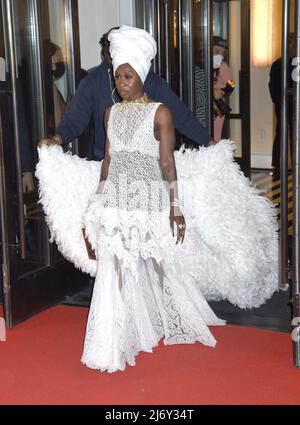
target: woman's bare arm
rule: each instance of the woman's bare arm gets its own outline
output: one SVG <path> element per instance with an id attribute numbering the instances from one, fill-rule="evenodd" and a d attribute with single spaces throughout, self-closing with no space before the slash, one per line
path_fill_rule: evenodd
<path id="1" fill-rule="evenodd" d="M 110 162 L 111 159 L 109 154 L 110 144 L 107 134 L 108 121 L 109 119 L 111 107 L 110 107 L 105 111 L 104 120 L 104 124 L 106 133 L 105 150 L 105 155 L 102 164 L 100 179 L 98 190 L 97 193 L 102 193 L 104 185 L 106 181 L 108 174 Z"/>
<path id="2" fill-rule="evenodd" d="M 173 202 L 176 197 L 178 199 L 177 179 L 177 175 L 174 156 L 174 152 L 176 139 L 175 138 L 175 130 L 174 130 L 172 113 L 168 107 L 162 104 L 158 109 L 156 114 L 155 121 L 155 133 L 156 137 L 160 142 L 160 154 L 159 158 L 163 176 L 169 183 L 173 190 L 170 190 L 170 202 Z"/>
<path id="3" fill-rule="evenodd" d="M 160 152 L 159 159 L 163 177 L 168 181 L 170 190 L 169 189 L 170 199 L 170 225 L 174 236 L 174 222 L 177 224 L 177 244 L 180 240 L 183 242 L 185 231 L 185 221 L 178 204 L 179 200 L 176 167 L 174 156 L 174 152 L 176 140 L 172 114 L 169 108 L 162 104 L 158 109 L 156 113 L 154 127 L 155 136 L 160 142 Z"/>

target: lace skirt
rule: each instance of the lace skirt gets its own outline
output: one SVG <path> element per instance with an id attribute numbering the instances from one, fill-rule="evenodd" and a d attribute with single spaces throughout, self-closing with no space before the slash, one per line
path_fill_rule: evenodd
<path id="1" fill-rule="evenodd" d="M 158 264 L 153 258 L 142 259 L 141 257 L 137 259 L 137 266 L 134 271 L 124 266 L 122 261 L 110 252 L 99 254 L 98 267 L 88 319 L 85 339 L 84 350 L 81 361 L 90 368 L 102 371 L 113 372 L 125 369 L 126 364 L 135 366 L 135 357 L 140 351 L 149 352 L 157 345 L 160 339 L 164 337 L 164 344 L 190 344 L 198 341 L 209 346 L 215 346 L 216 341 L 207 326 L 224 325 L 224 321 L 216 317 L 199 290 L 196 284 L 175 263 L 173 266 L 162 263 Z"/>
<path id="2" fill-rule="evenodd" d="M 97 271 L 93 295 L 88 320 L 82 362 L 91 368 L 111 372 L 118 370 L 124 370 L 126 363 L 133 366 L 135 362 L 135 356 L 141 351 L 151 352 L 163 336 L 165 344 L 194 343 L 198 341 L 213 347 L 216 342 L 207 325 L 222 325 L 226 323 L 217 318 L 201 293 L 196 281 L 186 273 L 178 258 L 181 254 L 180 245 L 176 245 L 170 229 L 169 220 L 169 209 L 160 212 L 130 211 L 102 206 L 102 195 L 94 195 L 85 217 L 85 226 L 88 237 L 93 247 L 97 252 Z"/>

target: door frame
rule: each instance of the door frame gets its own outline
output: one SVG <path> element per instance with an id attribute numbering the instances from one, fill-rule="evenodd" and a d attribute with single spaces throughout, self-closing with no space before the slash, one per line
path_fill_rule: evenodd
<path id="1" fill-rule="evenodd" d="M 42 218 L 38 234 L 43 234 L 42 239 L 45 248 L 45 255 L 41 264 L 27 271 L 21 270 L 20 249 L 20 233 L 17 225 L 20 209 L 20 200 L 17 195 L 20 183 L 20 161 L 16 161 L 16 150 L 18 146 L 15 135 L 14 122 L 16 118 L 14 114 L 16 108 L 13 104 L 14 94 L 14 88 L 11 71 L 16 65 L 13 61 L 14 43 L 9 43 L 6 36 L 6 51 L 8 55 L 8 82 L 0 95 L 0 118 L 2 124 L 0 128 L 0 178 L 2 265 L 3 297 L 4 314 L 7 327 L 11 327 L 44 310 L 62 301 L 68 296 L 75 294 L 90 284 L 90 277 L 76 269 L 71 263 L 62 258 L 57 258 L 57 246 L 49 241 L 49 232 L 45 222 Z M 30 0 L 30 17 L 34 18 L 36 23 L 34 27 L 36 47 L 35 51 L 40 53 L 33 66 L 36 71 L 35 91 L 38 95 L 37 108 L 39 116 L 34 137 L 36 143 L 41 138 L 47 137 L 47 117 L 45 113 L 46 100 L 51 106 L 51 99 L 46 99 L 46 93 L 52 92 L 44 84 L 44 69 L 42 63 L 42 38 L 50 34 L 49 25 L 49 19 L 47 15 L 48 0 Z M 67 33 L 71 47 L 70 51 L 74 56 L 69 66 L 73 66 L 72 81 L 74 92 L 80 76 L 80 62 L 78 8 L 77 0 L 64 0 L 65 12 L 70 11 L 69 15 L 65 14 L 64 19 L 68 19 L 68 29 Z M 1 0 L 4 31 L 12 31 L 12 28 L 7 29 L 7 14 L 12 14 L 12 0 Z M 20 218 L 24 220 L 24 213 Z"/>
<path id="2" fill-rule="evenodd" d="M 229 120 L 237 119 L 241 120 L 241 132 L 242 152 L 242 156 L 234 159 L 240 166 L 242 170 L 247 177 L 250 177 L 251 171 L 251 104 L 250 100 L 251 92 L 251 85 L 250 74 L 251 70 L 250 47 L 251 49 L 250 40 L 250 0 L 239 0 L 241 7 L 240 15 L 241 25 L 241 66 L 239 82 L 239 103 L 240 109 L 239 114 L 231 114 L 228 116 Z M 227 0 L 227 4 L 231 1 L 238 1 L 236 0 Z M 228 27 L 230 31 L 230 27 L 228 23 Z"/>

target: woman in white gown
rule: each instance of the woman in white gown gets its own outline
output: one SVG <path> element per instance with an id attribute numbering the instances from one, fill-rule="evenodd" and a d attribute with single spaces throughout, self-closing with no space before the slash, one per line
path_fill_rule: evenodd
<path id="1" fill-rule="evenodd" d="M 87 325 L 82 362 L 91 368 L 111 372 L 124 369 L 127 363 L 134 366 L 136 354 L 141 351 L 151 352 L 163 336 L 165 344 L 193 343 L 197 341 L 213 347 L 217 342 L 207 326 L 224 325 L 224 321 L 216 317 L 205 299 L 226 299 L 243 307 L 258 306 L 274 293 L 277 283 L 277 236 L 273 210 L 270 204 L 256 192 L 232 161 L 232 145 L 229 141 L 198 151 L 179 152 L 174 156 L 175 138 L 171 112 L 167 107 L 148 98 L 142 87 L 156 52 L 156 42 L 146 31 L 125 26 L 110 33 L 111 50 L 117 89 L 123 101 L 107 110 L 104 118 L 107 134 L 105 158 L 101 165 L 63 153 L 60 147 L 44 147 L 39 150 L 40 159 L 36 174 L 39 179 L 41 200 L 52 235 L 64 255 L 78 267 L 96 277 Z M 84 226 L 90 242 L 96 253 L 97 261 L 88 260 L 80 230 Z M 54 173 L 59 176 L 63 186 L 57 191 L 58 182 L 52 179 Z M 221 170 L 222 178 L 218 177 L 215 169 Z"/>

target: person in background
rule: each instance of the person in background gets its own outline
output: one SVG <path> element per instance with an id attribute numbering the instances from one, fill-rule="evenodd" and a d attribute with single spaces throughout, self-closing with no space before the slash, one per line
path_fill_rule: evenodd
<path id="1" fill-rule="evenodd" d="M 51 55 L 52 72 L 53 80 L 53 96 L 54 108 L 55 124 L 55 128 L 57 128 L 60 122 L 63 115 L 66 111 L 66 103 L 63 97 L 56 84 L 56 82 L 64 76 L 65 72 L 65 63 L 63 55 L 61 48 L 57 45 L 52 42 L 50 43 Z"/>
<path id="2" fill-rule="evenodd" d="M 102 55 L 103 59 L 102 63 L 89 73 L 87 77 L 82 80 L 73 98 L 68 110 L 63 116 L 54 136 L 50 139 L 45 139 L 41 140 L 39 146 L 55 144 L 67 144 L 80 136 L 84 131 L 92 119 L 94 123 L 95 133 L 95 139 L 93 149 L 93 159 L 100 160 L 104 159 L 105 147 L 105 133 L 103 120 L 105 110 L 110 106 L 121 101 L 115 87 L 112 68 L 112 63 L 109 51 L 110 44 L 108 38 L 110 31 L 117 28 L 112 28 L 102 36 L 100 43 L 102 50 Z M 187 138 L 195 142 L 199 145 L 207 146 L 210 143 L 214 143 L 209 133 L 206 129 L 186 106 L 173 92 L 165 80 L 164 80 L 152 71 L 150 71 L 145 82 L 145 90 L 152 99 L 165 103 L 171 109 L 174 119 L 174 124 L 176 129 Z"/>
<path id="3" fill-rule="evenodd" d="M 33 174 L 34 168 L 33 148 L 31 144 L 29 128 L 25 111 L 25 101 L 21 82 L 17 79 L 17 93 L 19 101 L 18 104 L 18 114 L 20 122 L 20 145 L 22 168 L 22 176 L 23 192 L 25 193 L 33 191 L 35 187 Z M 58 80 L 65 74 L 65 65 L 63 55 L 60 47 L 54 43 L 50 42 L 51 61 L 52 65 L 53 89 L 54 115 L 55 115 L 55 127 L 57 127 L 61 119 L 63 114 L 66 110 L 66 104 L 62 95 L 54 82 Z"/>
<path id="4" fill-rule="evenodd" d="M 231 70 L 228 65 L 224 60 L 227 44 L 225 40 L 220 37 L 216 36 L 213 39 L 213 92 L 215 101 L 222 100 L 226 102 L 228 96 L 224 90 L 228 82 L 232 80 Z M 222 130 L 225 118 L 225 114 L 218 108 L 214 101 L 214 111 L 215 115 L 214 124 L 214 139 L 217 143 L 221 140 L 222 136 Z"/>
<path id="5" fill-rule="evenodd" d="M 276 129 L 275 138 L 273 143 L 272 158 L 272 165 L 274 168 L 273 175 L 274 179 L 280 179 L 280 149 L 281 127 L 281 76 L 282 58 L 280 58 L 272 64 L 270 72 L 269 86 L 269 90 L 271 97 L 272 101 L 275 105 L 276 123 Z M 292 60 L 296 53 L 296 39 L 294 33 L 289 33 L 289 73 L 288 71 L 289 78 L 289 86 L 291 89 L 293 85 L 292 76 Z M 292 108 L 293 104 L 291 96 L 289 96 L 288 105 L 288 123 L 290 135 L 292 131 L 292 120 L 293 112 Z M 290 145 L 291 160 L 293 156 L 292 148 L 292 144 Z"/>

